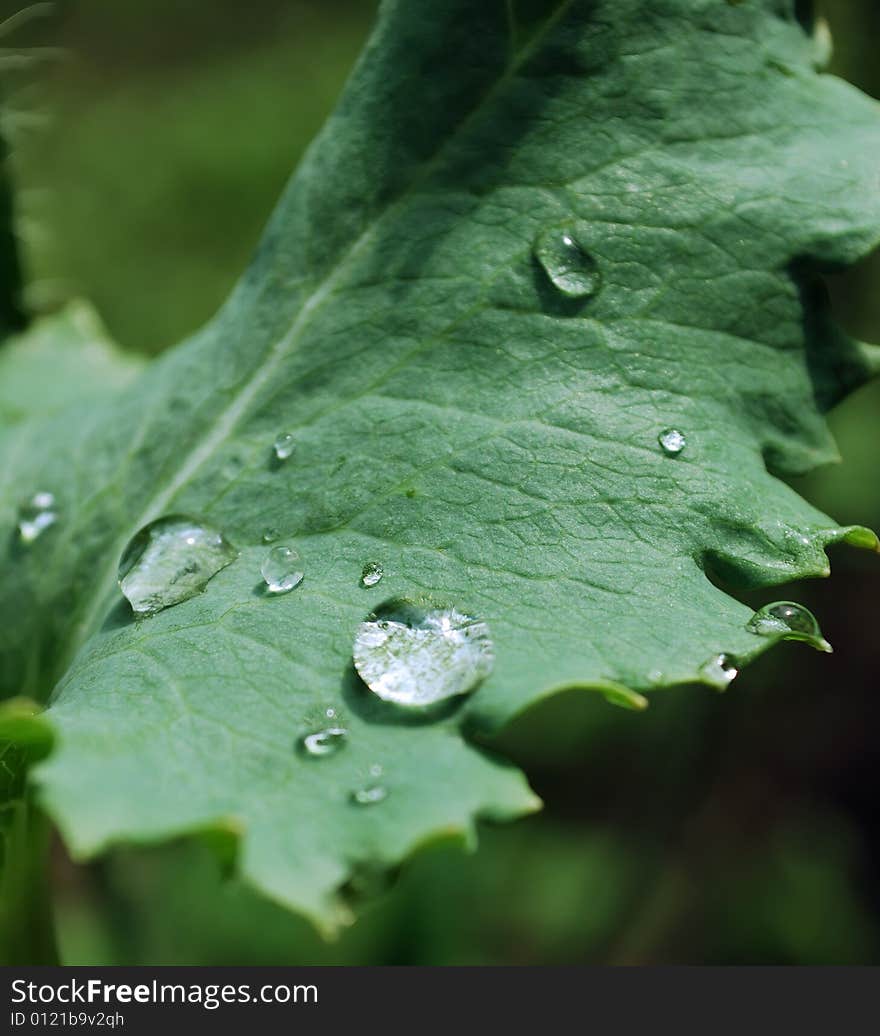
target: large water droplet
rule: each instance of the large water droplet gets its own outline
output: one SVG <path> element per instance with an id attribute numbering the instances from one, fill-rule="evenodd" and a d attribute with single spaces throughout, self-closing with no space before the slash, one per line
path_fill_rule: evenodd
<path id="1" fill-rule="evenodd" d="M 268 552 L 261 566 L 261 573 L 266 584 L 268 591 L 273 594 L 283 594 L 292 590 L 303 581 L 304 575 L 301 566 L 301 558 L 297 551 L 288 545 L 278 545 Z"/>
<path id="2" fill-rule="evenodd" d="M 315 757 L 323 757 L 335 754 L 345 745 L 349 732 L 343 727 L 329 727 L 308 735 L 304 737 L 302 742 L 304 751 L 309 755 Z"/>
<path id="3" fill-rule="evenodd" d="M 766 605 L 756 612 L 747 625 L 748 630 L 760 635 L 776 637 L 807 642 L 819 650 L 832 652 L 831 646 L 823 636 L 815 616 L 805 607 L 795 602 L 783 601 Z"/>
<path id="4" fill-rule="evenodd" d="M 738 665 L 735 659 L 725 653 L 720 653 L 707 660 L 700 668 L 700 674 L 705 681 L 720 690 L 726 689 L 739 673 Z"/>
<path id="5" fill-rule="evenodd" d="M 384 574 L 383 566 L 377 562 L 373 561 L 365 564 L 361 577 L 361 585 L 367 588 L 377 585 L 381 580 Z"/>
<path id="6" fill-rule="evenodd" d="M 473 691 L 491 671 L 494 661 L 494 647 L 486 624 L 450 608 L 439 608 L 396 598 L 386 603 L 359 625 L 354 644 L 354 665 L 361 678 L 378 697 L 403 706 L 422 707 Z"/>
<path id="7" fill-rule="evenodd" d="M 686 438 L 682 432 L 673 428 L 668 428 L 661 432 L 658 437 L 658 441 L 664 453 L 668 456 L 677 456 L 682 453 L 686 445 Z"/>
<path id="8" fill-rule="evenodd" d="M 54 495 L 50 492 L 42 491 L 36 493 L 24 504 L 19 508 L 18 521 L 18 528 L 20 537 L 23 543 L 29 544 L 33 542 L 47 529 L 57 522 L 58 516 Z"/>
<path id="9" fill-rule="evenodd" d="M 134 536 L 123 553 L 119 568 L 119 586 L 137 614 L 149 615 L 186 600 L 200 592 L 215 575 L 237 558 L 238 553 L 218 530 L 199 520 L 181 514 L 161 518 L 147 525 Z"/>
<path id="10" fill-rule="evenodd" d="M 278 460 L 284 461 L 290 457 L 294 451 L 296 443 L 294 435 L 289 432 L 282 432 L 275 438 L 273 446 L 274 452 Z"/>
<path id="11" fill-rule="evenodd" d="M 385 800 L 388 795 L 388 789 L 381 785 L 370 785 L 354 790 L 351 794 L 351 799 L 355 804 L 364 806 L 376 804 Z"/>
<path id="12" fill-rule="evenodd" d="M 601 276 L 596 262 L 580 243 L 576 230 L 572 227 L 557 227 L 544 230 L 536 239 L 533 251 L 536 258 L 555 287 L 563 294 L 571 298 L 584 299 L 597 293 L 601 283 Z"/>

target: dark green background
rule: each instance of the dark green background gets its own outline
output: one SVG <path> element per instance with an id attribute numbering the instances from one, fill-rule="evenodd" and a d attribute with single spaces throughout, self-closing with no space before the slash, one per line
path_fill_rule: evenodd
<path id="1" fill-rule="evenodd" d="M 504 748 L 527 769 L 548 806 L 542 815 L 506 829 L 485 829 L 476 857 L 447 844 L 428 848 L 405 866 L 393 887 L 350 890 L 366 901 L 362 921 L 335 944 L 324 944 L 304 925 L 225 879 L 209 850 L 194 844 L 121 853 L 90 867 L 73 867 L 59 845 L 55 860 L 59 932 L 64 963 L 537 963 L 616 962 L 765 963 L 876 963 L 880 958 L 880 822 L 877 818 L 880 559 L 845 550 L 834 554 L 835 579 L 784 591 L 814 608 L 837 653 L 819 657 L 800 645 L 785 645 L 742 676 L 724 698 L 693 690 L 657 697 L 645 716 L 630 716 L 573 694 L 542 707 L 508 734 Z M 61 0 L 54 12 L 0 40 L 33 60 L 0 61 L 19 194 L 19 227 L 31 307 L 47 311 L 75 294 L 93 300 L 113 334 L 128 349 L 154 354 L 209 318 L 243 268 L 286 178 L 332 104 L 368 30 L 374 4 L 360 0 Z M 876 385 L 853 396 L 832 419 L 846 463 L 800 480 L 803 493 L 839 520 L 880 526 L 880 462 L 876 450 L 880 393 Z M 873 0 L 824 0 L 836 43 L 834 71 L 880 96 L 880 6 Z M 880 342 L 880 263 L 874 260 L 833 281 L 838 316 L 850 330 Z"/>

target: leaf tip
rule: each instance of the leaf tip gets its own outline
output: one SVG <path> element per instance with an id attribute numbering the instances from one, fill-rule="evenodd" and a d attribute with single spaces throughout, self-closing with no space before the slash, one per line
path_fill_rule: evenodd
<path id="1" fill-rule="evenodd" d="M 643 695 L 624 685 L 611 681 L 603 681 L 594 686 L 603 696 L 608 703 L 630 711 L 641 712 L 645 711 L 649 705 L 649 700 Z"/>
<path id="2" fill-rule="evenodd" d="M 843 542 L 855 547 L 880 553 L 880 540 L 875 532 L 865 527 L 859 526 L 852 526 L 844 529 L 842 537 Z"/>

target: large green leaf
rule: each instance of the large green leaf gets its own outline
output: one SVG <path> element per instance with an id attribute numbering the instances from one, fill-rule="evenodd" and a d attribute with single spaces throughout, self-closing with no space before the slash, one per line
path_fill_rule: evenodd
<path id="1" fill-rule="evenodd" d="M 48 716 L 58 747 L 36 775 L 43 798 L 75 853 L 206 829 L 241 835 L 239 871 L 265 893 L 332 924 L 338 887 L 362 869 L 391 864 L 436 831 L 470 832 L 475 817 L 510 817 L 535 805 L 522 777 L 467 742 L 465 730 L 497 731 L 514 715 L 559 688 L 584 687 L 639 706 L 642 693 L 684 682 L 712 682 L 704 663 L 724 652 L 743 665 L 774 642 L 747 630 L 750 611 L 720 586 L 756 587 L 827 572 L 826 545 L 840 539 L 876 547 L 871 532 L 836 527 L 778 479 L 836 457 L 821 411 L 869 374 L 873 356 L 831 326 L 816 275 L 864 255 L 880 236 L 880 120 L 875 104 L 814 68 L 821 52 L 799 4 L 774 0 L 591 0 L 523 3 L 403 0 L 384 4 L 376 32 L 340 103 L 292 182 L 242 283 L 213 322 L 105 404 L 78 404 L 49 420 L 20 423 L 3 440 L 1 524 L 12 530 L 16 502 L 41 489 L 55 493 L 62 519 L 27 549 L 11 550 L 0 592 L 0 642 L 6 691 L 36 694 L 58 682 Z M 425 595 L 487 621 L 495 638 L 495 672 L 465 705 L 443 717 L 408 717 L 373 698 L 351 670 L 352 637 L 365 612 L 392 595 Z M 137 622 L 116 588 L 117 561 L 131 534 L 168 512 L 197 514 L 221 528 L 241 553 L 197 597 Z M 533 252 L 535 241 L 559 245 L 562 232 L 573 234 L 591 257 L 595 294 L 574 299 L 557 290 Z M 301 587 L 274 600 L 259 591 L 266 527 L 296 541 L 307 574 Z M 306 760 L 294 746 L 333 707 L 352 735 L 344 752 Z M 348 795 L 380 763 L 388 799 L 359 809 Z M 664 427 L 682 430 L 688 445 L 674 458 L 657 445 Z M 297 445 L 289 461 L 274 463 L 271 441 L 289 429 Z M 384 564 L 385 580 L 367 591 L 357 577 L 366 560 Z"/>

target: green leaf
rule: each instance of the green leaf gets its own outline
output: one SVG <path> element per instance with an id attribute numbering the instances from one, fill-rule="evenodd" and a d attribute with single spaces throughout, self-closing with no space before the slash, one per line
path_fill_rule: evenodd
<path id="1" fill-rule="evenodd" d="M 113 398 L 17 425 L 4 436 L 0 521 L 13 539 L 14 503 L 41 489 L 55 494 L 61 519 L 28 549 L 11 550 L 0 592 L 0 645 L 7 692 L 36 694 L 58 682 L 48 715 L 59 744 L 36 774 L 42 797 L 76 855 L 200 830 L 240 835 L 239 871 L 260 890 L 332 927 L 340 912 L 339 888 L 364 869 L 393 865 L 417 843 L 445 830 L 469 839 L 475 817 L 509 818 L 536 805 L 522 777 L 468 742 L 465 731 L 493 733 L 544 696 L 577 686 L 638 709 L 645 694 L 674 684 L 718 681 L 711 659 L 744 665 L 776 641 L 746 628 L 752 613 L 724 588 L 768 586 L 829 570 L 824 548 L 841 539 L 876 547 L 873 533 L 838 527 L 779 480 L 836 457 L 821 411 L 870 372 L 872 355 L 831 326 L 817 276 L 865 255 L 880 237 L 880 122 L 875 103 L 814 69 L 819 46 L 782 0 L 602 0 L 522 3 L 388 2 L 339 106 L 293 179 L 241 284 L 213 322 Z M 385 598 L 425 596 L 488 622 L 495 643 L 495 670 L 473 697 L 445 716 L 409 715 L 373 698 L 351 670 L 357 624 Z M 192 599 L 137 622 L 116 588 L 117 561 L 131 535 L 167 513 L 194 514 L 221 530 L 241 554 Z M 301 587 L 275 599 L 260 590 L 267 526 L 298 547 L 306 577 Z M 297 740 L 335 709 L 351 736 L 333 757 L 311 760 L 296 751 Z M 359 809 L 348 798 L 379 763 L 388 798 Z M 687 445 L 672 457 L 657 442 L 664 429 L 681 430 Z M 294 455 L 278 464 L 271 443 L 282 431 L 294 434 Z M 366 590 L 358 579 L 366 561 L 382 563 L 383 582 Z"/>
<path id="2" fill-rule="evenodd" d="M 131 382 L 143 365 L 138 359 L 117 350 L 107 337 L 96 314 L 85 302 L 71 302 L 60 313 L 37 320 L 24 332 L 9 339 L 0 355 L 0 424 L 12 424 L 31 417 L 41 417 L 61 411 L 72 403 L 95 399 L 106 393 L 123 387 Z"/>

